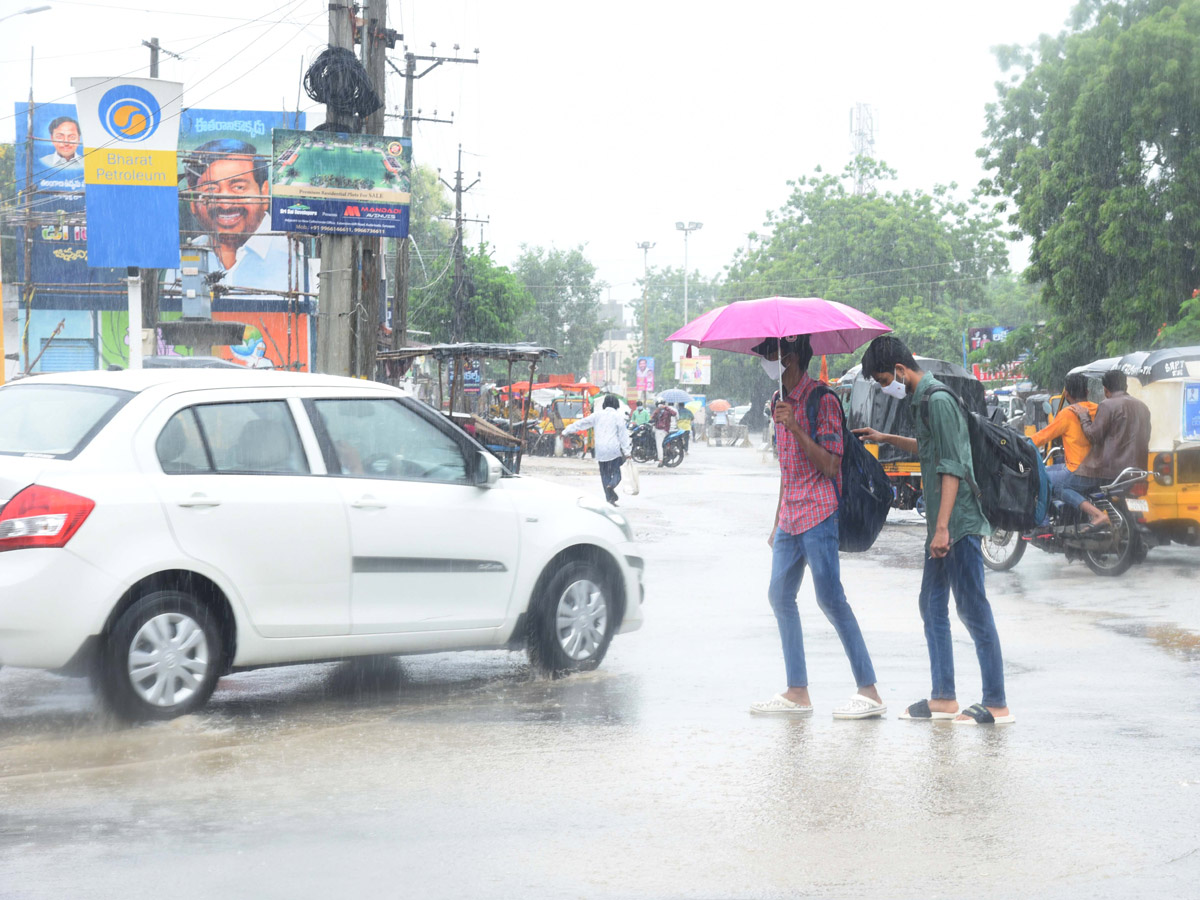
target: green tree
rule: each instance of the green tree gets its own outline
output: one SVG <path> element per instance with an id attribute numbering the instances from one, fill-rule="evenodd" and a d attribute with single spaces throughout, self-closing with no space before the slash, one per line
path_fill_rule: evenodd
<path id="1" fill-rule="evenodd" d="M 505 343 L 524 339 L 519 323 L 533 308 L 533 299 L 519 278 L 507 268 L 495 263 L 485 245 L 466 253 L 466 269 L 468 300 L 465 310 L 465 334 L 472 341 Z M 452 259 L 447 257 L 446 266 L 432 281 L 414 287 L 410 292 L 410 320 L 412 329 L 429 332 L 431 342 L 449 341 L 453 312 L 453 298 Z"/>
<path id="2" fill-rule="evenodd" d="M 533 306 L 521 320 L 519 329 L 524 339 L 556 349 L 560 355 L 557 360 L 547 360 L 543 369 L 550 373 L 573 373 L 584 379 L 590 370 L 591 355 L 599 345 L 610 323 L 601 319 L 599 299 L 606 284 L 596 279 L 596 267 L 585 257 L 583 245 L 567 250 L 522 246 L 522 251 L 513 269 L 533 299 Z"/>
<path id="3" fill-rule="evenodd" d="M 931 192 L 887 189 L 897 174 L 883 163 L 860 156 L 836 176 L 820 170 L 789 183 L 793 191 L 782 209 L 768 214 L 763 234 L 750 236 L 757 245 L 736 254 L 721 289 L 723 300 L 773 296 L 817 296 L 862 309 L 895 329 L 920 354 L 960 360 L 963 329 L 986 309 L 988 280 L 1007 271 L 1007 248 L 997 215 L 982 198 L 956 199 L 957 185 L 935 186 Z M 857 353 L 829 359 L 830 373 L 835 376 L 859 361 Z M 860 193 L 854 187 L 861 179 L 875 186 Z"/>
<path id="4" fill-rule="evenodd" d="M 1200 0 L 1085 0 L 1076 6 L 1070 27 L 1027 48 L 1003 47 L 996 54 L 1011 80 L 998 84 L 999 101 L 987 107 L 987 145 L 978 152 L 994 175 L 982 185 L 1015 228 L 1034 239 L 1026 278 L 1042 283 L 1048 324 L 1039 334 L 1037 368 L 1047 383 L 1056 383 L 1072 365 L 1150 345 L 1165 325 L 1169 328 L 1185 314 L 1182 305 L 1198 284 L 1196 236 L 1200 223 Z"/>

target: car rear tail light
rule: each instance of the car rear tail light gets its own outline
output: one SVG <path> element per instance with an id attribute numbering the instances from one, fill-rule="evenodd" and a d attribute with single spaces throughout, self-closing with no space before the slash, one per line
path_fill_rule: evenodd
<path id="1" fill-rule="evenodd" d="M 1173 484 L 1174 476 L 1174 461 L 1173 454 L 1164 452 L 1157 455 L 1154 462 L 1154 474 L 1157 481 L 1162 485 L 1169 486 Z"/>
<path id="2" fill-rule="evenodd" d="M 60 548 L 65 546 L 93 510 L 96 503 L 90 499 L 64 491 L 32 484 L 12 497 L 0 510 L 0 551 L 30 548 Z"/>

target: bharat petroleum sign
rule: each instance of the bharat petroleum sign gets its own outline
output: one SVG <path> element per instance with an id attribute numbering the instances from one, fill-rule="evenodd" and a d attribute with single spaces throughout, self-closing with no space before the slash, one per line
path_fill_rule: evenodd
<path id="1" fill-rule="evenodd" d="M 119 141 L 138 143 L 148 140 L 158 128 L 162 118 L 161 107 L 152 93 L 135 85 L 124 84 L 107 91 L 100 100 L 99 113 L 101 125 L 108 134 Z"/>
<path id="2" fill-rule="evenodd" d="M 177 129 L 182 85 L 153 79 L 74 78 L 84 152 L 84 178 L 88 216 L 88 258 L 92 266 L 174 268 L 179 266 Z"/>

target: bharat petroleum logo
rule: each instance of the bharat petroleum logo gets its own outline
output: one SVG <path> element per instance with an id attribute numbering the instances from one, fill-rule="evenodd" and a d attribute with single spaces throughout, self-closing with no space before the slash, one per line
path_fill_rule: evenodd
<path id="1" fill-rule="evenodd" d="M 102 126 L 112 137 L 124 142 L 143 142 L 156 132 L 161 120 L 161 108 L 152 93 L 140 87 L 126 84 L 112 88 L 103 95 L 98 110 Z"/>

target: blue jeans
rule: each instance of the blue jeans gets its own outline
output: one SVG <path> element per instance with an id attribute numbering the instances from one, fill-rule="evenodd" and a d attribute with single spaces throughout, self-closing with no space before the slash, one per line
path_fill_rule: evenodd
<path id="1" fill-rule="evenodd" d="M 622 479 L 621 466 L 625 458 L 619 456 L 611 460 L 599 460 L 599 468 L 602 485 L 605 489 L 615 489 Z"/>
<path id="2" fill-rule="evenodd" d="M 948 611 L 949 593 L 953 590 L 958 615 L 974 641 L 981 673 L 983 705 L 991 707 L 1006 707 L 1001 649 L 990 605 L 984 588 L 984 568 L 979 536 L 968 535 L 953 543 L 947 556 L 942 558 L 926 558 L 919 602 L 929 654 L 932 679 L 931 699 L 955 700 L 954 667 Z"/>
<path id="3" fill-rule="evenodd" d="M 838 516 L 836 512 L 806 532 L 794 535 L 777 528 L 774 539 L 769 599 L 779 627 L 789 687 L 807 687 L 808 683 L 800 619 L 796 599 L 806 565 L 811 566 L 818 606 L 834 627 L 848 656 L 857 686 L 861 688 L 875 684 L 876 677 L 856 618 L 846 599 L 841 581 L 838 551 Z"/>
<path id="4" fill-rule="evenodd" d="M 1052 496 L 1062 500 L 1078 510 L 1086 500 L 1086 494 L 1093 491 L 1104 483 L 1102 479 L 1080 476 L 1068 469 L 1065 464 L 1054 464 L 1046 468 Z"/>

